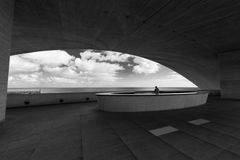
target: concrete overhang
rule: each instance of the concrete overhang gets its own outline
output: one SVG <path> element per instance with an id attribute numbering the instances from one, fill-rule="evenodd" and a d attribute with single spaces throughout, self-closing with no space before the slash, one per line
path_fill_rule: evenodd
<path id="1" fill-rule="evenodd" d="M 96 49 L 117 51 L 140 56 L 156 61 L 170 68 L 183 75 L 190 80 L 203 89 L 219 89 L 219 77 L 218 54 L 224 52 L 232 50 L 238 50 L 240 46 L 240 1 L 228 0 L 196 0 L 192 1 L 186 0 L 114 0 L 15 0 L 14 19 L 13 26 L 11 55 L 37 51 L 59 49 Z"/>

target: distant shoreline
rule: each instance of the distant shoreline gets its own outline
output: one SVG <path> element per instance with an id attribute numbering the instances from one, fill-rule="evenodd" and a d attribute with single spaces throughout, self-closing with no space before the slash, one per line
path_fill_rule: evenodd
<path id="1" fill-rule="evenodd" d="M 121 92 L 138 91 L 150 91 L 154 89 L 154 87 L 96 87 L 92 88 L 88 87 L 82 87 L 80 88 L 8 88 L 8 94 L 36 94 L 55 93 L 74 93 L 93 92 Z M 195 90 L 200 88 L 192 87 L 159 87 L 161 91 L 162 90 L 167 90 L 165 91 L 174 90 Z"/>

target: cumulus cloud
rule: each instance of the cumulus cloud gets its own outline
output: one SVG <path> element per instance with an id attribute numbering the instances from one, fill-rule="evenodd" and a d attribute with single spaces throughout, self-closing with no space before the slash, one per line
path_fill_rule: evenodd
<path id="1" fill-rule="evenodd" d="M 153 82 L 158 82 L 163 85 L 169 86 L 173 85 L 177 82 L 188 85 L 192 85 L 184 77 L 173 71 L 168 71 L 167 76 L 162 76 L 158 79 L 153 73 L 157 73 L 160 69 L 164 70 L 164 67 L 157 63 L 140 57 L 109 51 L 101 51 L 99 52 L 91 50 L 87 50 L 79 53 L 77 57 L 70 55 L 65 51 L 59 50 L 52 51 L 36 52 L 11 56 L 10 60 L 9 77 L 9 87 L 81 87 L 92 87 L 117 86 L 152 86 Z M 135 79 L 133 77 L 142 75 L 149 75 L 144 77 L 143 82 L 138 82 L 139 78 Z M 131 73 L 136 73 L 131 75 L 133 79 L 124 79 Z"/>
<path id="2" fill-rule="evenodd" d="M 96 57 L 94 58 L 88 55 L 84 56 L 78 58 L 70 55 L 64 51 L 47 51 L 45 52 L 37 52 L 26 54 L 11 56 L 10 60 L 9 81 L 9 86 L 13 85 L 16 87 L 17 84 L 22 84 L 31 86 L 35 86 L 42 85 L 47 87 L 58 86 L 78 86 L 95 85 L 93 86 L 101 85 L 102 82 L 106 83 L 113 82 L 119 79 L 118 74 L 119 70 L 120 71 L 125 69 L 117 63 L 113 63 L 105 62 L 106 59 L 109 59 L 109 57 L 100 59 L 100 60 Z"/>
<path id="3" fill-rule="evenodd" d="M 85 51 L 81 53 L 80 52 L 81 59 L 89 60 L 89 59 L 98 61 L 102 61 L 119 62 L 128 62 L 128 59 L 132 56 L 128 54 L 118 53 L 120 52 L 107 51 L 95 52 L 91 50 L 87 50 Z"/>
<path id="4" fill-rule="evenodd" d="M 34 52 L 26 54 L 19 55 L 21 58 L 26 60 L 30 62 L 34 62 L 36 64 L 52 66 L 67 65 L 73 60 L 76 58 L 74 56 L 70 56 L 67 52 L 59 50 L 54 50 L 52 51 Z"/>
<path id="5" fill-rule="evenodd" d="M 157 63 L 150 60 L 144 58 L 138 57 L 135 56 L 133 60 L 133 62 L 137 64 L 137 65 L 134 66 L 132 71 L 137 74 L 147 74 L 145 75 L 152 74 L 158 72 L 160 68 L 160 64 Z"/>
<path id="6" fill-rule="evenodd" d="M 109 73 L 113 73 L 113 74 L 120 70 L 124 70 L 124 68 L 118 64 L 113 64 L 105 62 L 97 62 L 94 60 L 88 60 L 77 58 L 75 61 L 76 66 L 80 69 L 84 71 L 93 72 L 98 72 L 105 73 L 105 72 Z"/>
<path id="7" fill-rule="evenodd" d="M 10 74 L 22 72 L 34 72 L 39 70 L 39 65 L 37 64 L 22 58 L 19 56 L 11 56 L 9 67 L 9 70 Z"/>

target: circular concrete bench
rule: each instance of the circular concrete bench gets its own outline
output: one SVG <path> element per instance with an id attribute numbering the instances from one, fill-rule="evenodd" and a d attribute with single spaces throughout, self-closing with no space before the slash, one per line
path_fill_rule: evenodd
<path id="1" fill-rule="evenodd" d="M 205 104 L 207 100 L 208 94 L 208 92 L 204 91 L 190 91 L 192 92 L 188 92 L 166 93 L 161 93 L 157 95 L 156 95 L 152 92 L 143 92 L 121 93 L 97 93 L 96 96 L 97 94 L 98 103 L 100 110 L 112 112 L 130 112 L 153 111 L 158 111 L 165 110 L 180 109 L 184 108 L 197 106 Z"/>

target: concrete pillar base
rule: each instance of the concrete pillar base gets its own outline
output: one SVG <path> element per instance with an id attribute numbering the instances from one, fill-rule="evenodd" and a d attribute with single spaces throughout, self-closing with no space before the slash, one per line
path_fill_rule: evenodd
<path id="1" fill-rule="evenodd" d="M 7 93 L 8 74 L 9 62 L 9 58 L 11 50 L 11 36 L 12 28 L 13 14 L 14 4 L 14 0 L 1 0 L 0 3 L 0 122 L 4 120 L 5 118 L 6 107 Z"/>

